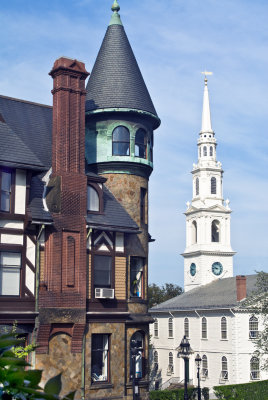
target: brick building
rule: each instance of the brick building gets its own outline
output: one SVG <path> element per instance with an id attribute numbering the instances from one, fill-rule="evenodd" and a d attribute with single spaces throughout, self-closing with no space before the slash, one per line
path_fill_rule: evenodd
<path id="1" fill-rule="evenodd" d="M 161 125 L 118 14 L 119 7 L 116 0 L 112 7 L 113 14 L 86 88 L 84 84 L 89 74 L 83 62 L 63 57 L 56 60 L 50 74 L 53 80 L 53 107 L 7 97 L 0 95 L 0 175 L 1 197 L 0 222 L 0 326 L 10 326 L 16 319 L 18 332 L 26 336 L 28 341 L 35 341 L 39 346 L 31 359 L 36 369 L 44 369 L 44 380 L 63 372 L 63 393 L 77 389 L 77 398 L 112 399 L 132 398 L 132 368 L 130 346 L 134 338 L 141 348 L 135 359 L 135 374 L 138 381 L 141 398 L 147 398 L 148 381 L 149 315 L 147 309 L 148 263 L 148 244 L 151 239 L 148 229 L 148 181 L 153 168 L 153 131 Z"/>

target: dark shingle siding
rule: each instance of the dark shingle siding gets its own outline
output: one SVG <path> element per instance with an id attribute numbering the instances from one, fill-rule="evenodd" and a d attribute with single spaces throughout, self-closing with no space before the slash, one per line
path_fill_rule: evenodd
<path id="1" fill-rule="evenodd" d="M 7 145 L 5 157 L 8 156 L 11 160 L 16 152 L 16 146 L 21 148 L 18 153 L 23 160 L 25 165 L 38 165 L 48 169 L 51 164 L 51 148 L 52 126 L 52 108 L 48 106 L 38 104 L 16 99 L 0 96 L 0 112 L 9 128 L 10 140 L 13 145 L 9 150 Z M 3 143 L 6 137 L 6 133 L 2 125 L 2 130 L 0 126 L 0 139 Z M 11 131 L 13 132 L 14 138 L 11 138 Z M 0 158 L 3 154 L 1 149 Z"/>
<path id="2" fill-rule="evenodd" d="M 130 45 L 123 26 L 119 25 L 113 25 L 108 28 L 87 85 L 86 107 L 86 111 L 88 111 L 105 108 L 129 108 L 149 112 L 157 116 L 157 114 L 148 91 L 136 60 Z"/>

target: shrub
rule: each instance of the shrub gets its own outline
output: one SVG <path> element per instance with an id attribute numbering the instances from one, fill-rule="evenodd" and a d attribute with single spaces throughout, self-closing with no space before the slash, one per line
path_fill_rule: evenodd
<path id="1" fill-rule="evenodd" d="M 216 396 L 218 399 L 231 400 L 268 400 L 268 380 L 264 381 L 252 382 L 250 383 L 233 385 L 223 386 L 216 386 L 213 388 Z"/>
<path id="2" fill-rule="evenodd" d="M 163 390 L 151 391 L 150 394 L 150 400 L 183 400 L 184 398 L 184 389 L 175 389 L 171 390 Z M 188 388 L 188 394 L 189 400 L 191 400 L 195 399 L 195 395 L 197 390 L 196 388 Z"/>

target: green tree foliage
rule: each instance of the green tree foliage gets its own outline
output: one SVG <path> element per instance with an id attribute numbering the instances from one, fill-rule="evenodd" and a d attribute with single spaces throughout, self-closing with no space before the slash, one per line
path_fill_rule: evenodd
<path id="1" fill-rule="evenodd" d="M 256 356 L 260 358 L 261 362 L 261 368 L 267 370 L 268 370 L 268 361 L 267 357 L 268 351 L 268 274 L 262 271 L 257 273 L 258 275 L 257 277 L 256 288 L 252 294 L 242 303 L 242 307 L 247 307 L 254 316 L 260 314 L 263 326 L 259 332 L 259 336 L 254 340 L 256 348 Z"/>
<path id="2" fill-rule="evenodd" d="M 15 337 L 14 333 L 11 333 L 0 335 L 0 399 L 5 400 L 30 400 L 34 399 L 53 400 L 60 400 L 59 394 L 61 390 L 61 374 L 48 380 L 43 390 L 39 385 L 42 377 L 42 370 L 27 369 L 25 368 L 31 366 L 25 361 L 24 357 L 18 358 L 14 353 L 14 349 L 21 347 L 21 340 Z M 75 392 L 74 392 L 62 398 L 62 400 L 73 400 Z"/>
<path id="3" fill-rule="evenodd" d="M 183 289 L 179 286 L 175 284 L 169 283 L 164 284 L 166 285 L 159 286 L 153 283 L 149 285 L 148 290 L 149 308 L 157 304 L 159 304 L 163 302 L 179 295 L 183 293 Z"/>
<path id="4" fill-rule="evenodd" d="M 268 396 L 268 380 L 264 380 L 266 381 L 261 381 L 244 384 L 233 385 L 223 386 L 217 386 L 213 388 L 217 399 L 228 400 L 267 400 Z"/>
<path id="5" fill-rule="evenodd" d="M 184 398 L 184 389 L 182 388 L 183 389 L 166 390 L 162 390 L 150 391 L 150 400 L 183 400 Z M 192 387 L 188 387 L 187 391 L 189 400 L 193 400 L 197 399 L 197 388 Z M 204 400 L 208 400 L 209 398 L 209 389 L 205 387 L 203 388 L 202 389 L 202 399 Z"/>

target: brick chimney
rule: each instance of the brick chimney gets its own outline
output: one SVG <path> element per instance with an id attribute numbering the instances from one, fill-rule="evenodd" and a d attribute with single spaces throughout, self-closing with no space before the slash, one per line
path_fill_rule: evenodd
<path id="1" fill-rule="evenodd" d="M 240 301 L 246 298 L 247 293 L 246 280 L 246 276 L 242 275 L 240 276 L 236 276 L 236 287 L 237 297 L 237 301 Z"/>
<path id="2" fill-rule="evenodd" d="M 39 300 L 39 310 L 40 320 L 39 341 L 43 343 L 39 352 L 46 352 L 48 348 L 48 340 L 56 324 L 60 325 L 60 329 L 68 334 L 72 331 L 72 347 L 75 353 L 81 351 L 83 330 L 85 325 L 86 311 L 86 279 L 87 275 L 86 248 L 86 222 L 85 217 L 87 210 L 87 179 L 85 172 L 85 79 L 89 75 L 83 62 L 63 57 L 55 61 L 51 74 L 53 81 L 53 120 L 52 143 L 52 172 L 47 190 L 46 201 L 53 218 L 53 226 L 47 230 L 47 238 L 45 248 L 45 266 L 42 279 Z"/>

